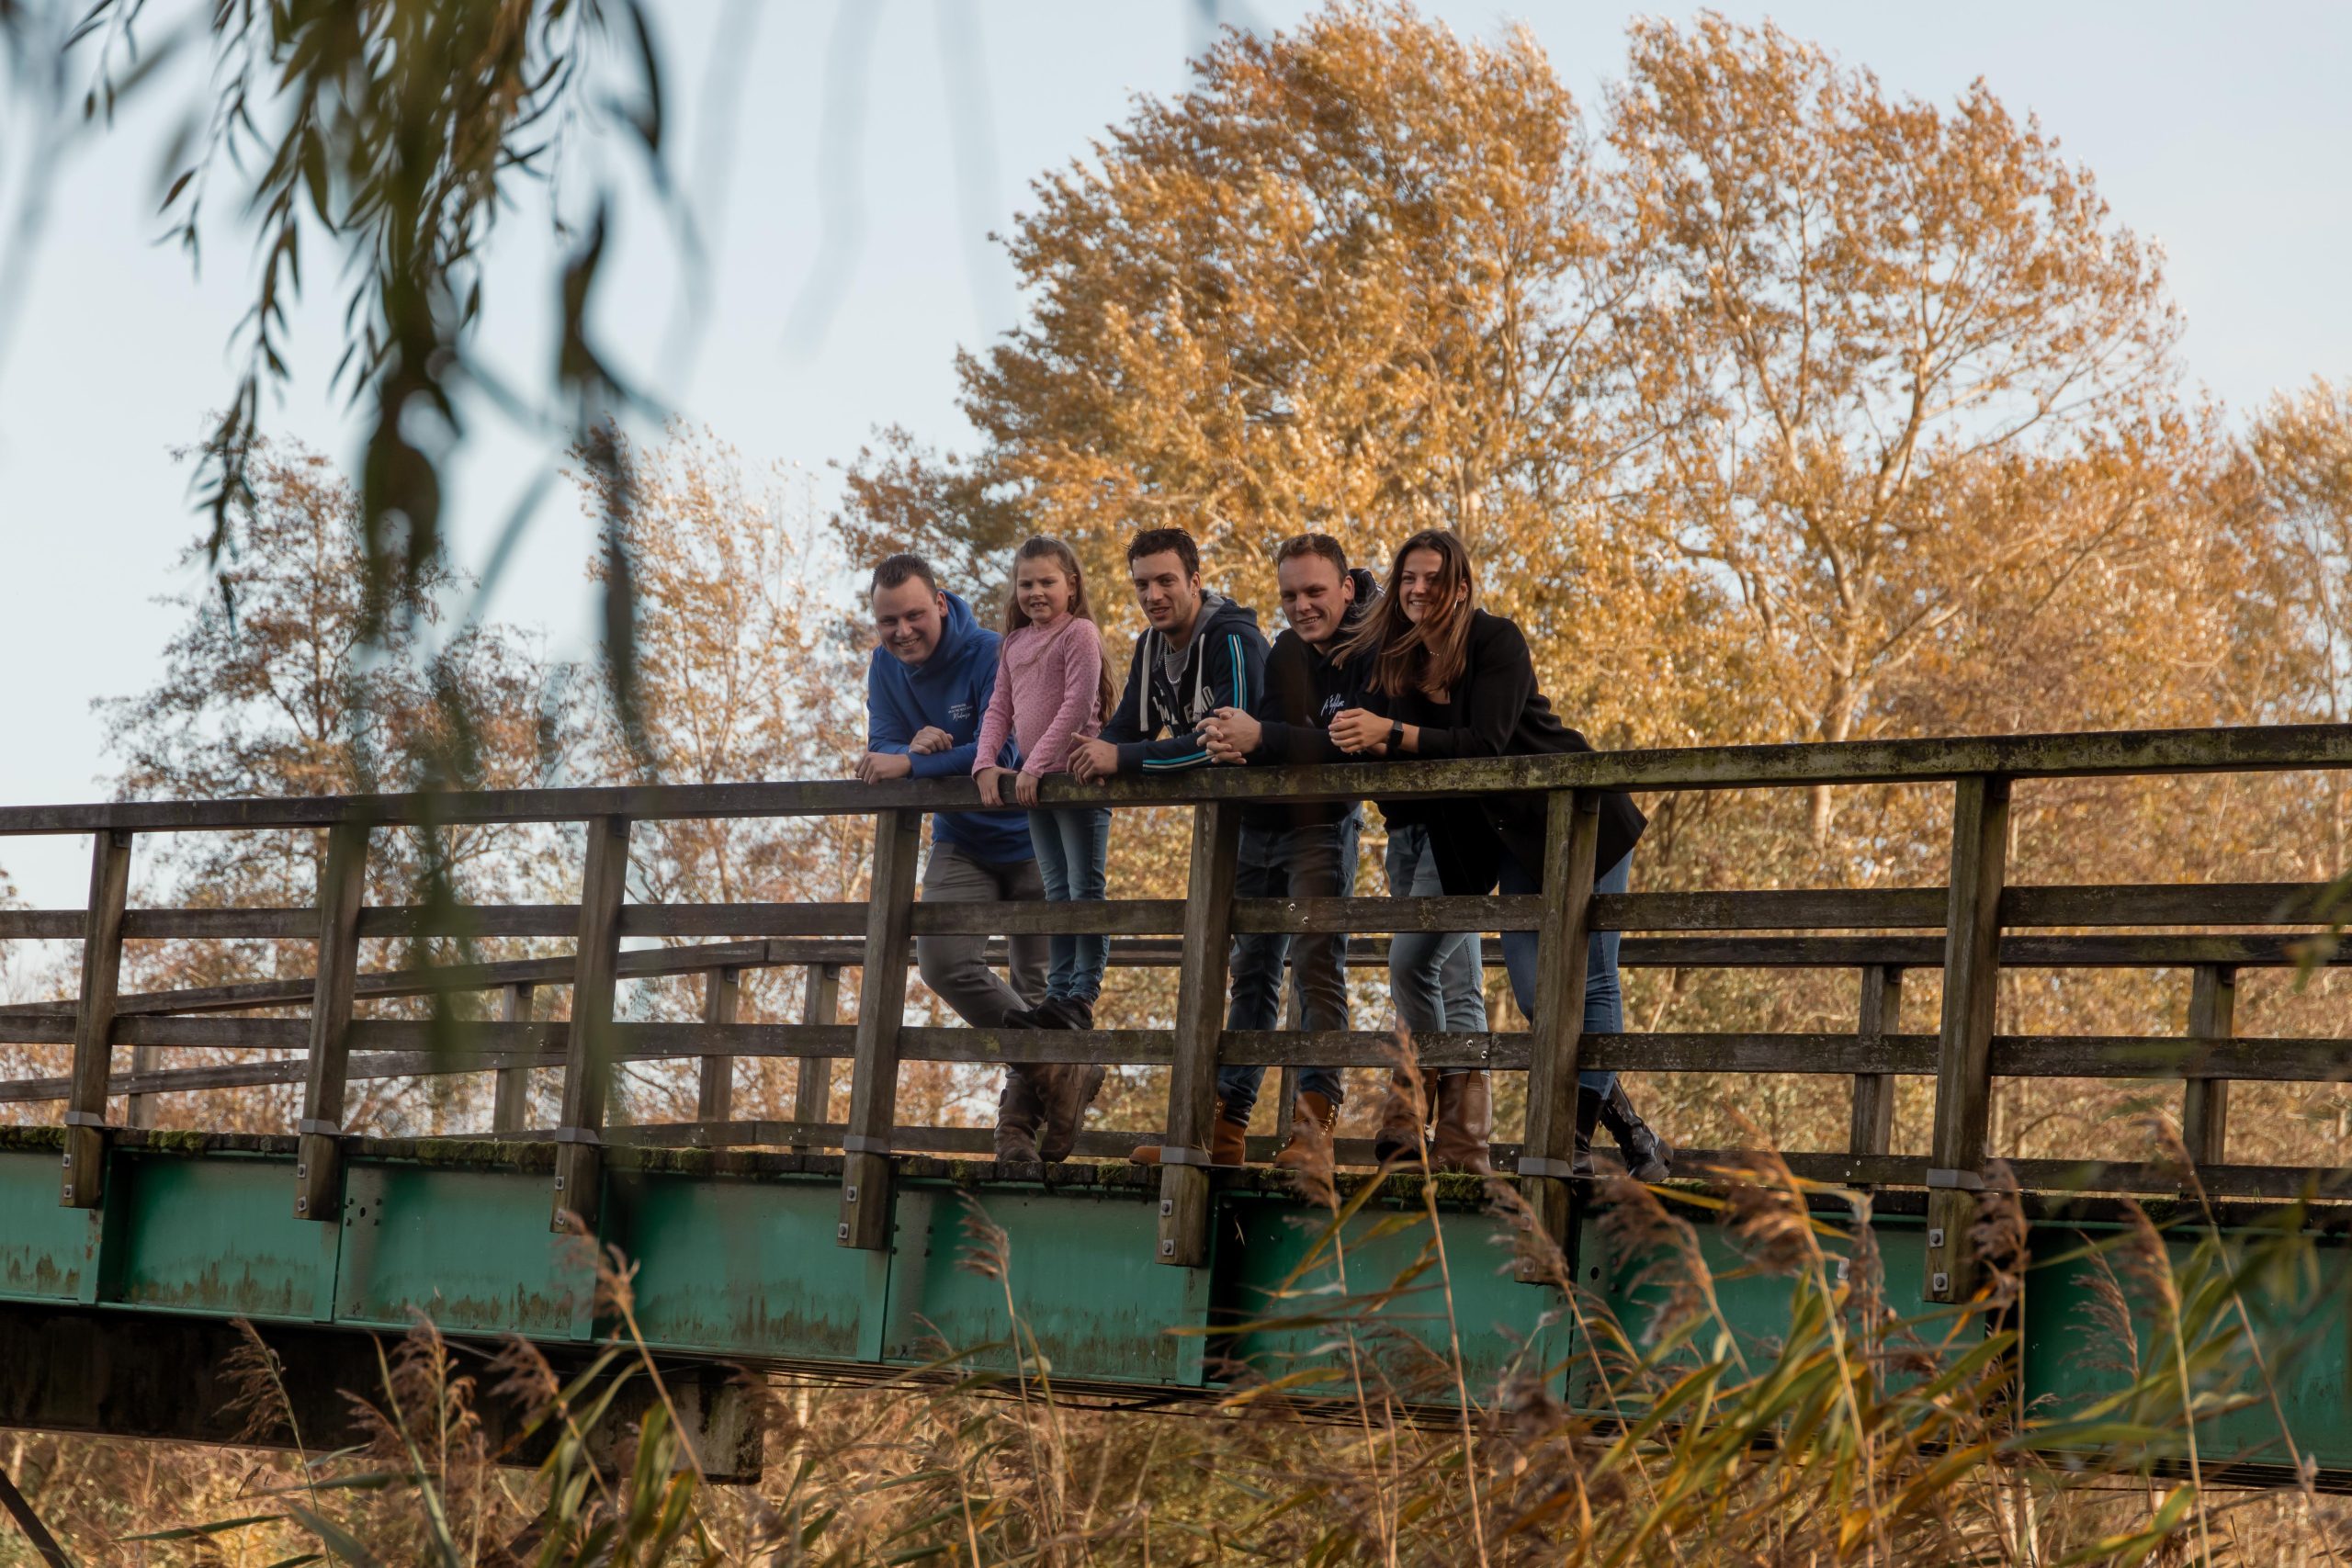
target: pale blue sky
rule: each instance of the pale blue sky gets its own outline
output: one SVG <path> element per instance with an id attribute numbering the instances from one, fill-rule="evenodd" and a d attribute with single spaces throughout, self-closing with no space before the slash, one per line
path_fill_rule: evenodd
<path id="1" fill-rule="evenodd" d="M 951 444 L 958 435 L 950 355 L 1007 327 L 1013 305 L 1008 272 L 979 234 L 1007 225 L 1035 173 L 1079 155 L 1135 93 L 1176 91 L 1203 29 L 1195 0 L 845 0 L 862 23 L 842 31 L 833 5 L 739 3 L 754 22 L 748 45 L 712 58 L 719 0 L 653 0 L 667 39 L 680 167 L 702 190 L 714 255 L 703 295 L 710 323 L 691 363 L 653 390 L 754 459 L 797 460 L 820 469 L 890 421 Z M 1875 71 L 1891 90 L 1948 98 L 1978 74 L 2091 165 L 2120 219 L 2166 245 L 2190 374 L 2237 410 L 2319 373 L 2351 376 L 2352 137 L 2352 6 L 2341 3 L 1892 5 L 1821 0 L 1720 7 L 1741 20 L 1767 16 Z M 170 448 L 195 439 L 232 383 L 226 335 L 248 299 L 246 258 L 224 232 L 198 280 L 175 251 L 153 246 L 152 172 L 163 116 L 149 108 L 62 169 L 0 383 L 0 803 L 98 797 L 107 765 L 90 701 L 147 684 L 175 615 L 150 600 L 190 584 L 171 564 L 197 527 Z M 592 602 L 580 572 L 591 529 L 562 493 L 545 509 L 491 610 L 548 627 L 561 648 L 582 645 Z M 1621 67 L 1626 7 L 1596 3 L 1432 4 L 1427 9 L 1477 35 L 1527 21 L 1572 89 L 1589 103 Z M 543 213 L 525 208 L 500 235 L 490 299 L 492 347 L 516 376 L 545 365 L 549 327 Z M 641 371 L 656 373 L 677 293 L 673 249 L 650 221 L 631 227 L 605 291 L 606 328 Z M 475 562 L 541 460 L 535 446 L 487 419 L 453 486 L 458 556 Z M 339 305 L 315 260 L 292 388 L 271 426 L 347 458 L 350 429 L 326 394 Z M 0 840 L 0 863 L 39 905 L 79 904 L 87 851 L 80 840 Z M 19 190 L 28 128 L 18 102 L 0 124 L 0 201 Z M 737 130 L 725 166 L 702 164 L 703 125 L 732 84 Z M 816 330 L 794 315 L 828 253 L 837 282 Z M 868 59 L 862 92 L 827 97 L 830 62 Z M 830 199 L 837 240 L 845 193 L 863 218 L 850 243 L 823 251 Z M 1226 10 L 1278 27 L 1309 8 L 1285 0 Z M 828 118 L 860 130 L 848 151 L 828 145 Z M 948 54 L 978 69 L 947 73 Z"/>

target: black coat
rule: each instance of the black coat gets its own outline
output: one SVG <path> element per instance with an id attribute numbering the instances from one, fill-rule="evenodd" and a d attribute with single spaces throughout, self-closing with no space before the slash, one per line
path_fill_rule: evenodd
<path id="1" fill-rule="evenodd" d="M 1528 647 L 1515 622 L 1476 609 L 1470 628 L 1464 672 L 1442 702 L 1415 691 L 1392 698 L 1365 686 L 1374 660 L 1368 653 L 1351 660 L 1349 669 L 1361 705 L 1419 728 L 1419 751 L 1402 760 L 1577 753 L 1595 750 L 1578 731 L 1563 724 L 1540 692 Z M 1388 821 L 1425 824 L 1446 893 L 1477 895 L 1495 888 L 1505 852 L 1540 877 L 1544 863 L 1546 807 L 1541 791 L 1478 797 L 1483 810 L 1473 814 L 1445 801 L 1380 802 Z M 1625 792 L 1602 792 L 1596 874 L 1604 874 L 1630 852 L 1646 827 L 1646 819 Z"/>
<path id="2" fill-rule="evenodd" d="M 1260 720 L 1262 739 L 1250 761 L 1260 765 L 1310 764 L 1351 761 L 1327 736 L 1330 716 L 1354 701 L 1347 672 L 1331 661 L 1329 648 L 1311 647 L 1293 630 L 1286 629 L 1274 640 L 1265 666 L 1263 694 L 1252 716 Z M 1311 827 L 1339 822 L 1356 808 L 1357 802 L 1295 803 L 1278 808 L 1252 808 L 1253 819 L 1285 827 Z M 1341 623 L 1340 638 L 1353 630 L 1377 597 L 1377 586 L 1370 573 L 1359 567 L 1350 571 L 1357 592 Z"/>

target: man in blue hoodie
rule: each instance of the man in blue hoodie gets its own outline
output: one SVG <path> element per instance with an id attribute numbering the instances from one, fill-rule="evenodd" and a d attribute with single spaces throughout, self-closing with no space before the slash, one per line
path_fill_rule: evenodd
<path id="1" fill-rule="evenodd" d="M 878 644 L 868 665 L 868 747 L 855 772 L 865 782 L 901 778 L 971 778 L 978 730 L 993 692 L 999 663 L 1000 635 L 980 626 L 962 598 L 939 589 L 933 569 L 921 556 L 901 553 L 884 559 L 876 569 L 869 593 Z M 936 813 L 922 886 L 925 901 L 986 902 L 1043 899 L 1044 890 L 1024 811 L 971 811 Z M 1035 1005 L 1046 994 L 1050 939 L 1038 933 L 1010 937 L 1010 985 L 985 964 L 985 935 L 926 935 L 916 940 L 919 970 L 925 984 L 974 1028 L 998 1028 L 1009 1010 Z M 1048 1117 L 1055 1075 L 1029 1066 L 1011 1070 L 1001 1098 L 996 1143 L 998 1159 L 1028 1162 L 1066 1157 L 1076 1131 Z M 1009 742 L 1000 762 L 1019 765 Z"/>

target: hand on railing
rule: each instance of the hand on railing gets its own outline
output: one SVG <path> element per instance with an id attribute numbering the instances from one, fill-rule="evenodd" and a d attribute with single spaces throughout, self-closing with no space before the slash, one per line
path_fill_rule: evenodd
<path id="1" fill-rule="evenodd" d="M 910 777 L 913 767 L 909 754 L 884 752 L 867 752 L 861 757 L 854 770 L 854 776 L 862 783 L 871 784 Z"/>
<path id="2" fill-rule="evenodd" d="M 999 767 L 991 767 L 976 773 L 980 802 L 984 807 L 994 807 L 1016 804 L 1023 807 L 1034 807 L 1037 804 L 1039 782 L 1037 775 Z M 1012 781 L 1009 795 L 1005 786 L 1006 780 Z"/>
<path id="3" fill-rule="evenodd" d="M 1229 706 L 1218 708 L 1203 726 L 1200 733 L 1213 762 L 1220 764 L 1243 764 L 1262 741 L 1262 728 L 1259 721 L 1245 710 Z"/>

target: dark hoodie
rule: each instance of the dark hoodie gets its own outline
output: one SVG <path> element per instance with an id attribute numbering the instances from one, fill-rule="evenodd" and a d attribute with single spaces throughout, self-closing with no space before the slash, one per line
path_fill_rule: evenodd
<path id="1" fill-rule="evenodd" d="M 1149 627 L 1138 637 L 1120 703 L 1102 729 L 1100 738 L 1117 746 L 1119 773 L 1162 773 L 1209 765 L 1210 757 L 1196 731 L 1218 707 L 1232 706 L 1253 710 L 1261 691 L 1268 649 L 1253 612 L 1218 595 L 1204 595 L 1191 638 L 1172 676 L 1168 668 L 1168 641 Z"/>
<path id="2" fill-rule="evenodd" d="M 1480 609 L 1473 611 L 1464 674 L 1443 701 L 1414 690 L 1396 698 L 1363 689 L 1363 705 L 1396 720 L 1419 727 L 1419 757 L 1431 759 L 1581 753 L 1595 750 L 1581 733 L 1561 722 L 1541 692 L 1524 637 L 1515 623 Z M 1481 795 L 1476 812 L 1463 810 L 1461 802 L 1440 799 L 1381 805 L 1389 822 L 1423 822 L 1430 829 L 1432 852 L 1447 894 L 1479 895 L 1491 891 L 1498 878 L 1500 854 L 1506 851 L 1539 876 L 1544 867 L 1546 805 L 1542 792 Z M 1600 837 L 1595 872 L 1603 874 L 1633 849 L 1646 827 L 1645 818 L 1624 791 L 1600 792 Z M 1367 676 L 1373 660 L 1367 655 L 1351 666 Z"/>
<path id="3" fill-rule="evenodd" d="M 1378 595 L 1378 585 L 1369 571 L 1356 567 L 1348 573 L 1356 592 L 1335 637 L 1319 648 L 1308 643 L 1294 630 L 1286 629 L 1274 640 L 1265 666 L 1265 690 L 1252 714 L 1261 724 L 1261 743 L 1250 761 L 1261 765 L 1311 764 L 1351 761 L 1327 735 L 1330 717 L 1354 701 L 1348 672 L 1331 661 L 1330 650 L 1357 626 Z M 1284 808 L 1284 826 L 1306 827 L 1338 822 L 1357 807 L 1354 802 L 1295 803 Z"/>
<path id="4" fill-rule="evenodd" d="M 992 694 L 999 666 L 1000 635 L 978 625 L 964 601 L 953 592 L 943 594 L 946 606 L 941 639 L 927 661 L 910 668 L 884 648 L 874 649 L 868 671 L 869 751 L 907 754 L 911 738 L 926 725 L 945 730 L 956 743 L 948 751 L 910 756 L 912 778 L 967 777 L 973 773 L 978 731 Z M 1001 864 L 1035 858 L 1024 810 L 937 813 L 933 824 L 933 844 L 954 844 L 977 860 Z M 999 762 L 1017 767 L 1017 755 L 1009 741 Z"/>

